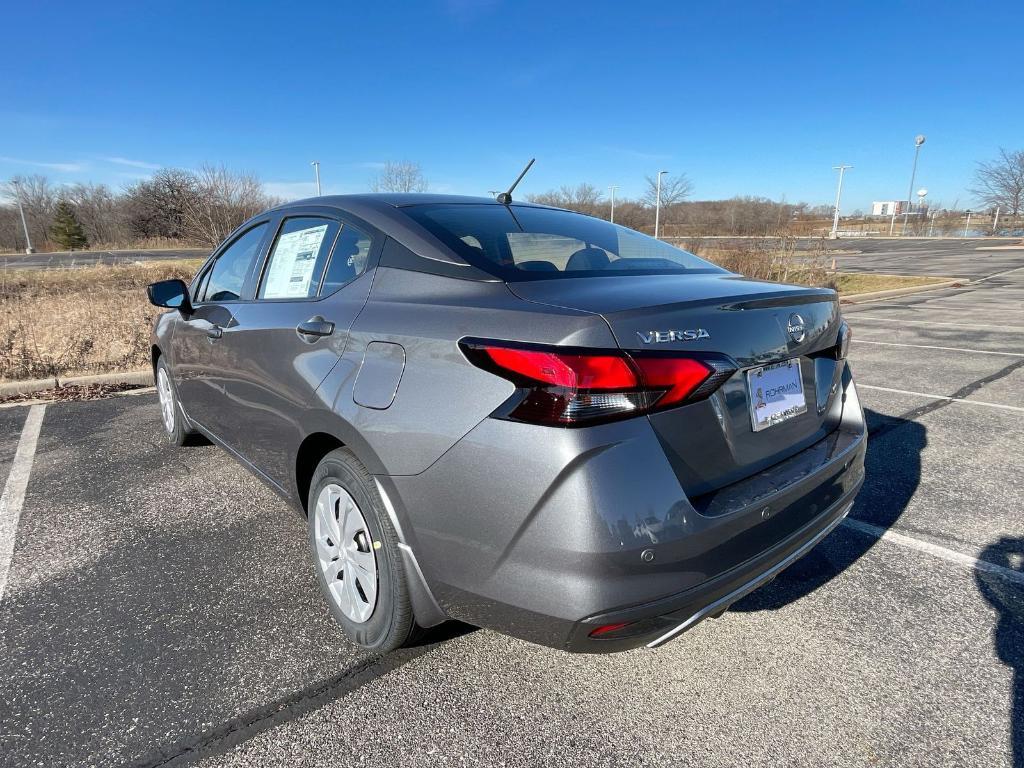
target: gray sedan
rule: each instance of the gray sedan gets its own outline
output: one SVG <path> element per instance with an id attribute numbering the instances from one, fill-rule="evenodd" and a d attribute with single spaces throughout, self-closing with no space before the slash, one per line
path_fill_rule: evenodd
<path id="1" fill-rule="evenodd" d="M 568 651 L 603 652 L 663 644 L 772 578 L 828 534 L 847 513 L 862 482 L 867 430 L 846 356 L 851 336 L 833 291 L 749 280 L 640 233 L 579 213 L 505 200 L 410 194 L 324 197 L 288 204 L 250 219 L 219 247 L 191 282 L 158 282 L 149 288 L 152 303 L 174 310 L 158 316 L 152 338 L 152 359 L 166 433 L 178 445 L 204 437 L 220 446 L 306 516 L 311 557 L 330 611 L 353 641 L 382 653 L 412 641 L 420 630 L 453 618 Z"/>

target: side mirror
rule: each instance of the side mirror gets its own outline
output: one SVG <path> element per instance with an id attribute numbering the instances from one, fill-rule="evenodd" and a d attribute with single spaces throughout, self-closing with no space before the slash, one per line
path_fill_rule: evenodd
<path id="1" fill-rule="evenodd" d="M 191 313 L 192 309 L 187 285 L 180 279 L 170 279 L 150 284 L 147 288 L 148 300 L 155 306 L 164 308 L 177 309 L 184 314 Z"/>

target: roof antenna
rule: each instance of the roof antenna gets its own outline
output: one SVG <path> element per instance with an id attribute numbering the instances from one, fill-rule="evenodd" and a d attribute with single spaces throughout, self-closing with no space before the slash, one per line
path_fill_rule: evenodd
<path id="1" fill-rule="evenodd" d="M 535 162 L 535 158 L 532 158 L 517 178 L 507 191 L 499 193 L 496 197 L 496 201 L 504 205 L 509 205 L 512 201 L 512 193 L 523 178 Z"/>

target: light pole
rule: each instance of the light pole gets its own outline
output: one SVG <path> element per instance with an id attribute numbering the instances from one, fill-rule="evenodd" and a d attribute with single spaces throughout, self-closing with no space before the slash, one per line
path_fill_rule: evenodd
<path id="1" fill-rule="evenodd" d="M 1001 206 L 997 206 L 997 211 L 996 209 L 992 233 L 994 235 L 996 235 L 998 228 L 998 224 L 1001 210 Z"/>
<path id="2" fill-rule="evenodd" d="M 609 186 L 611 203 L 610 219 L 610 223 L 614 223 L 615 201 L 615 192 L 618 187 L 614 185 Z"/>
<path id="3" fill-rule="evenodd" d="M 963 237 L 966 238 L 968 237 L 968 234 L 972 213 L 971 209 L 967 209 L 966 214 L 967 212 L 967 218 L 964 231 Z"/>
<path id="4" fill-rule="evenodd" d="M 918 159 L 920 148 L 925 142 L 926 138 L 922 133 L 915 137 L 915 152 L 909 189 L 907 199 L 908 210 L 904 214 L 903 226 L 901 236 L 905 236 L 909 217 L 909 208 L 911 203 Z"/>
<path id="5" fill-rule="evenodd" d="M 13 178 L 11 184 L 15 187 L 18 206 L 26 241 L 26 254 L 33 254 L 34 250 L 32 246 L 22 203 L 20 182 Z"/>
<path id="6" fill-rule="evenodd" d="M 839 173 L 836 200 L 835 202 L 833 224 L 830 237 L 835 240 L 838 236 L 838 229 L 840 214 L 840 204 L 843 180 L 845 171 L 854 167 L 850 165 L 841 165 L 832 168 L 837 171 L 838 169 Z"/>
<path id="7" fill-rule="evenodd" d="M 311 164 L 313 166 L 315 173 L 317 192 L 317 196 L 321 196 L 321 186 L 319 169 L 320 161 L 312 161 Z"/>
<path id="8" fill-rule="evenodd" d="M 654 238 L 659 239 L 660 207 L 661 202 L 660 198 L 661 186 L 661 177 L 669 172 L 668 171 L 662 170 L 657 173 L 656 194 L 656 215 L 654 233 Z"/>

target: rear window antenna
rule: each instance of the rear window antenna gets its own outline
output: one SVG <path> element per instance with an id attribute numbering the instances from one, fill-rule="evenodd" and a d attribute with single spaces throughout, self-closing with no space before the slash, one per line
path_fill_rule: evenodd
<path id="1" fill-rule="evenodd" d="M 507 191 L 499 193 L 496 197 L 496 201 L 504 205 L 509 205 L 512 201 L 512 193 L 523 178 L 535 162 L 535 158 L 531 158 L 523 170 Z"/>

